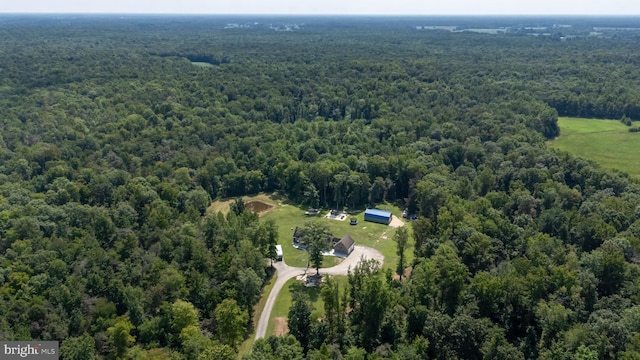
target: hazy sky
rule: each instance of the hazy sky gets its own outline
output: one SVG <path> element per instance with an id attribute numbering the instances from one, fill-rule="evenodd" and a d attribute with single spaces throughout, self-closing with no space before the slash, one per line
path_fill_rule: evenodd
<path id="1" fill-rule="evenodd" d="M 453 14 L 471 15 L 498 14 L 539 14 L 640 15 L 640 0 L 479 0 L 296 0 L 1 0 L 0 12 L 71 13 L 178 13 L 201 14 L 374 14 L 434 15 Z"/>

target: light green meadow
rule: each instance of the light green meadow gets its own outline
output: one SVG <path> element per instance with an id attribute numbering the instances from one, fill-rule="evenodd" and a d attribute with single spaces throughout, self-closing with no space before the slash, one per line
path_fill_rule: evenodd
<path id="1" fill-rule="evenodd" d="M 568 152 L 574 155 L 595 161 L 603 167 L 620 170 L 636 178 L 640 178 L 640 133 L 632 133 L 628 131 L 629 127 L 616 120 L 606 120 L 560 117 L 557 122 L 560 128 L 560 136 L 549 142 L 549 146 Z M 638 126 L 637 121 L 633 126 Z"/>

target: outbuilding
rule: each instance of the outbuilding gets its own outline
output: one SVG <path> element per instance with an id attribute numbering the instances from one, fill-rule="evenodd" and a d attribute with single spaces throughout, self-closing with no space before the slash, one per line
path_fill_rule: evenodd
<path id="1" fill-rule="evenodd" d="M 364 220 L 367 221 L 384 224 L 388 225 L 392 219 L 392 212 L 376 209 L 365 209 Z"/>
<path id="2" fill-rule="evenodd" d="M 334 253 L 337 254 L 347 256 L 354 250 L 355 246 L 355 242 L 351 237 L 350 235 L 345 235 L 343 238 L 336 242 L 333 246 Z"/>

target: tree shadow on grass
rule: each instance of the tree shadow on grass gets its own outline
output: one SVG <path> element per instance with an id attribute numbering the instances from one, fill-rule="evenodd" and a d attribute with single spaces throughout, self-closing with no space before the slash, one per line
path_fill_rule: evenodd
<path id="1" fill-rule="evenodd" d="M 301 282 L 300 281 L 296 281 L 289 286 L 289 290 L 292 296 L 292 300 L 297 300 L 295 299 L 301 296 L 297 294 L 306 294 L 312 302 L 316 302 L 319 299 L 321 290 L 321 285 L 308 287 Z"/>

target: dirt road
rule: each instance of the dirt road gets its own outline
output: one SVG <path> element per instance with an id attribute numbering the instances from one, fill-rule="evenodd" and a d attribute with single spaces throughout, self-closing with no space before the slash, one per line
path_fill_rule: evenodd
<path id="1" fill-rule="evenodd" d="M 389 225 L 390 227 L 397 228 L 403 226 L 404 226 L 404 222 L 401 219 L 394 215 L 391 220 L 390 224 Z"/>
<path id="2" fill-rule="evenodd" d="M 283 261 L 273 264 L 277 271 L 277 279 L 268 297 L 263 310 L 256 326 L 256 340 L 265 336 L 270 316 L 277 297 L 286 282 L 295 276 L 304 274 L 305 268 L 290 267 Z M 362 246 L 356 246 L 353 252 L 341 263 L 331 268 L 320 268 L 320 274 L 337 275 L 347 275 L 349 268 L 353 268 L 363 259 L 373 259 L 377 260 L 382 264 L 384 257 L 380 252 L 374 249 Z M 310 271 L 315 272 L 311 268 Z"/>

